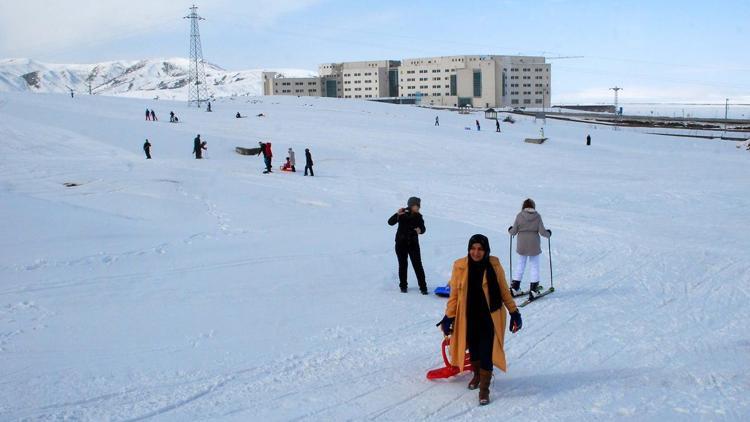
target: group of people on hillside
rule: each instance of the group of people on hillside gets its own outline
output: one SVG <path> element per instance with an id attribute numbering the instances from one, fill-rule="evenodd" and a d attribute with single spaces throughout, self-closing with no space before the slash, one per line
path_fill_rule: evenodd
<path id="1" fill-rule="evenodd" d="M 475 120 L 476 131 L 480 131 L 481 129 L 481 125 L 479 121 L 480 120 Z M 499 120 L 496 119 L 496 132 L 501 132 L 501 130 Z M 439 116 L 435 116 L 434 126 L 440 126 Z M 469 129 L 468 126 L 467 129 Z"/>
<path id="2" fill-rule="evenodd" d="M 155 111 L 152 109 L 149 110 L 148 107 L 145 112 L 146 121 L 155 121 L 159 120 L 157 119 Z"/>
<path id="3" fill-rule="evenodd" d="M 258 154 L 263 156 L 265 167 L 263 174 L 267 174 L 272 173 L 272 161 L 273 157 L 272 146 L 271 142 L 265 142 L 259 141 L 259 150 Z M 296 172 L 296 158 L 294 150 L 289 146 L 287 156 L 284 163 L 281 168 L 282 171 Z M 310 176 L 314 176 L 312 155 L 308 147 L 305 150 L 305 161 L 304 176 L 308 176 L 308 171 Z"/>
<path id="4" fill-rule="evenodd" d="M 479 389 L 479 405 L 489 404 L 489 389 L 494 365 L 505 372 L 506 364 L 503 346 L 506 321 L 506 309 L 510 316 L 509 330 L 514 333 L 522 329 L 522 317 L 513 299 L 520 294 L 521 282 L 527 267 L 531 277 L 528 299 L 533 300 L 542 292 L 539 286 L 539 259 L 541 255 L 540 236 L 550 238 L 551 230 L 546 229 L 532 199 L 526 199 L 512 226 L 508 227 L 508 233 L 518 238 L 516 252 L 519 258 L 519 264 L 512 275 L 512 281 L 509 287 L 500 259 L 490 255 L 491 250 L 488 237 L 477 233 L 469 239 L 467 256 L 454 261 L 450 283 L 450 294 L 443 318 L 438 324 L 445 336 L 451 336 L 450 362 L 463 371 L 466 351 L 469 351 L 473 376 L 468 385 L 469 390 Z M 421 211 L 421 198 L 410 197 L 405 208 L 400 208 L 387 220 L 390 226 L 398 225 L 395 238 L 395 250 L 398 262 L 399 286 L 402 293 L 408 292 L 407 275 L 410 259 L 417 278 L 420 292 L 424 295 L 428 294 L 418 237 L 427 231 Z"/>

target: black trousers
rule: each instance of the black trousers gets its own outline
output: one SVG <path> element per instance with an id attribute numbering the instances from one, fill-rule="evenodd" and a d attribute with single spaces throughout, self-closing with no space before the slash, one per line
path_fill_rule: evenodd
<path id="1" fill-rule="evenodd" d="M 408 263 L 408 259 L 410 259 L 415 272 L 420 289 L 426 289 L 426 278 L 421 259 L 421 253 L 418 241 L 409 242 L 404 240 L 403 242 L 396 242 L 395 249 L 398 261 L 399 269 L 399 275 L 400 287 L 404 288 L 408 285 L 407 281 Z"/>
<path id="2" fill-rule="evenodd" d="M 479 361 L 481 369 L 490 371 L 494 368 L 492 358 L 494 338 L 494 329 L 492 325 L 488 327 L 484 324 L 483 326 L 472 326 L 473 321 L 468 320 L 467 323 L 467 342 L 472 361 Z"/>
<path id="3" fill-rule="evenodd" d="M 310 176 L 314 176 L 313 169 L 314 168 L 310 165 L 306 165 L 304 171 L 304 173 L 305 177 L 308 173 L 308 169 L 310 173 Z"/>
<path id="4" fill-rule="evenodd" d="M 150 151 L 149 150 L 145 150 L 146 157 L 147 159 L 151 159 Z"/>

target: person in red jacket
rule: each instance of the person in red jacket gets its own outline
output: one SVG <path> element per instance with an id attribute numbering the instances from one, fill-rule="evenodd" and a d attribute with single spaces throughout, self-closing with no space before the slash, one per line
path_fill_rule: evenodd
<path id="1" fill-rule="evenodd" d="M 271 146 L 272 146 L 270 142 L 267 142 L 263 144 L 263 152 L 266 168 L 266 169 L 263 174 L 271 173 L 272 171 L 272 158 L 273 156 Z"/>

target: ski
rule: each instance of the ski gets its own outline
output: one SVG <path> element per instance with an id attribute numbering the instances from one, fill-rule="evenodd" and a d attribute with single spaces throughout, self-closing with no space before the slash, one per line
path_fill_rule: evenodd
<path id="1" fill-rule="evenodd" d="M 525 301 L 518 305 L 518 307 L 524 307 L 530 303 L 539 299 L 555 291 L 554 287 L 552 287 L 537 296 L 532 300 L 527 299 Z"/>
<path id="2" fill-rule="evenodd" d="M 511 291 L 511 295 L 513 298 L 517 298 L 525 296 L 528 296 L 529 291 L 527 290 L 528 291 L 519 290 L 516 294 L 513 290 L 509 290 Z"/>

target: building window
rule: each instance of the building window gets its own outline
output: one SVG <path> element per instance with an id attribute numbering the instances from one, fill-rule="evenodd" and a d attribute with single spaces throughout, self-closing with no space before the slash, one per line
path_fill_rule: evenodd
<path id="1" fill-rule="evenodd" d="M 512 101 L 511 99 L 511 104 L 515 105 L 519 104 L 519 100 L 517 99 L 513 99 Z"/>
<path id="2" fill-rule="evenodd" d="M 481 83 L 481 71 L 474 71 L 473 74 L 473 96 L 476 97 L 481 97 L 482 86 Z"/>
<path id="3" fill-rule="evenodd" d="M 457 92 L 457 77 L 455 74 L 450 76 L 450 95 L 455 96 Z"/>
<path id="4" fill-rule="evenodd" d="M 524 99 L 524 104 L 531 104 L 531 100 L 529 99 Z"/>

